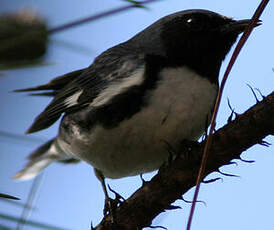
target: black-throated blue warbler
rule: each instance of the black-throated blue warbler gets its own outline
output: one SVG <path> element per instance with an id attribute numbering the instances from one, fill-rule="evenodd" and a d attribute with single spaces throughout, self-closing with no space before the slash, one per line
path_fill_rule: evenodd
<path id="1" fill-rule="evenodd" d="M 223 60 L 240 33 L 244 31 L 250 20 L 235 20 L 207 10 L 186 10 L 169 15 L 159 20 L 127 41 L 111 48 L 99 55 L 89 67 L 59 77 L 44 85 L 17 91 L 43 91 L 37 95 L 53 96 L 53 100 L 37 118 L 26 133 L 32 133 L 49 127 L 62 116 L 58 135 L 31 154 L 27 166 L 15 175 L 15 179 L 28 179 L 37 175 L 41 170 L 54 161 L 72 162 L 78 160 L 83 160 L 92 165 L 106 192 L 104 177 L 118 178 L 140 174 L 158 169 L 168 159 L 167 143 L 176 150 L 182 139 L 197 140 L 205 130 L 206 122 L 210 120 L 218 89 L 218 76 L 221 64 Z"/>

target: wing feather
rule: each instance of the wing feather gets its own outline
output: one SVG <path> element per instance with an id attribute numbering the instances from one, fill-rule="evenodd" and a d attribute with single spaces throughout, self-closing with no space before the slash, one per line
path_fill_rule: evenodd
<path id="1" fill-rule="evenodd" d="M 131 76 L 133 72 L 141 66 L 144 66 L 144 59 L 137 55 L 124 55 L 114 52 L 110 49 L 95 59 L 97 60 L 88 68 L 70 73 L 57 78 L 45 85 L 23 90 L 17 90 L 17 92 L 44 90 L 53 90 L 53 92 L 49 92 L 55 97 L 53 99 L 43 112 L 38 115 L 31 126 L 25 133 L 32 133 L 49 127 L 57 120 L 58 120 L 63 113 L 70 113 L 78 111 L 91 104 L 93 100 L 112 84 L 115 84 L 120 81 Z"/>

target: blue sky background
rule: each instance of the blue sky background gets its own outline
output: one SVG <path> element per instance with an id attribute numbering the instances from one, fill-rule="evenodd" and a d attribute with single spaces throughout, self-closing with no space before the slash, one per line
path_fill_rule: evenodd
<path id="1" fill-rule="evenodd" d="M 225 1 L 210 0 L 206 1 L 190 0 L 163 0 L 149 5 L 149 10 L 139 9 L 134 9 L 65 31 L 52 36 L 45 62 L 50 64 L 46 66 L 0 72 L 5 76 L 0 76 L 0 130 L 22 135 L 36 117 L 49 102 L 49 98 L 33 97 L 28 97 L 22 94 L 8 93 L 14 89 L 23 88 L 42 84 L 47 82 L 56 76 L 88 66 L 101 52 L 110 47 L 126 40 L 158 19 L 166 15 L 180 10 L 198 8 L 208 9 L 236 19 L 245 19 L 251 17 L 259 2 L 254 0 L 244 1 L 233 0 Z M 228 230 L 233 229 L 273 229 L 274 185 L 274 150 L 273 146 L 267 148 L 260 146 L 255 146 L 242 154 L 243 159 L 256 160 L 253 164 L 244 163 L 237 161 L 238 165 L 227 166 L 220 169 L 225 172 L 239 175 L 240 178 L 224 177 L 222 181 L 207 185 L 202 185 L 198 199 L 205 201 L 207 205 L 198 204 L 195 212 L 192 229 Z M 85 163 L 73 165 L 54 164 L 46 169 L 34 205 L 37 209 L 31 213 L 30 219 L 73 230 L 89 229 L 91 220 L 95 226 L 101 220 L 104 201 L 104 196 L 100 184 L 96 178 L 91 167 Z M 232 71 L 225 90 L 217 125 L 219 127 L 224 125 L 230 113 L 226 100 L 228 97 L 233 108 L 239 113 L 243 112 L 256 102 L 247 84 L 259 89 L 265 96 L 273 91 L 274 81 L 273 67 L 274 53 L 273 10 L 274 4 L 271 0 L 262 17 L 263 25 L 254 31 L 240 55 Z M 1 0 L 0 13 L 15 11 L 24 8 L 34 10 L 45 18 L 51 28 L 68 22 L 123 5 L 128 4 L 118 0 L 83 0 L 79 1 L 65 0 Z M 26 202 L 32 181 L 16 182 L 11 179 L 13 174 L 26 165 L 25 157 L 40 144 L 30 141 L 21 141 L 0 137 L 0 191 L 20 197 L 22 203 Z M 164 226 L 171 230 L 185 229 L 190 205 L 178 200 L 175 205 L 180 205 L 182 209 L 168 212 L 156 218 L 154 224 Z M 117 180 L 107 180 L 111 187 L 125 197 L 129 196 L 142 184 L 139 176 Z M 0 212 L 16 216 L 20 216 L 22 209 L 4 202 L 0 201 Z M 56 135 L 58 124 L 48 129 L 29 136 L 39 138 L 45 141 Z M 86 49 L 79 51 L 72 50 L 60 45 L 60 41 L 71 42 Z M 0 219 L 0 223 L 14 229 L 14 223 Z M 191 200 L 193 195 L 193 188 L 183 198 Z M 267 137 L 267 142 L 274 143 L 274 137 Z M 227 58 L 222 67 L 221 76 L 229 58 Z M 146 174 L 144 178 L 148 179 L 154 174 Z M 209 178 L 221 175 L 214 173 Z M 28 226 L 24 229 L 33 229 Z"/>

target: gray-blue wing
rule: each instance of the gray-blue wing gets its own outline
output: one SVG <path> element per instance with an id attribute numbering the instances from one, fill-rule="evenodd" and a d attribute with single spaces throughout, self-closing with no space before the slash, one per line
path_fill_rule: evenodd
<path id="1" fill-rule="evenodd" d="M 67 74 L 67 80 L 63 80 L 66 78 L 58 77 L 63 81 L 64 85 L 62 88 L 59 80 L 55 80 L 55 82 L 59 84 L 51 96 L 54 96 L 54 98 L 41 114 L 37 117 L 26 133 L 32 133 L 49 127 L 64 113 L 71 113 L 78 111 L 92 103 L 99 95 L 102 97 L 102 92 L 112 84 L 118 83 L 124 79 L 130 79 L 135 70 L 144 65 L 144 59 L 138 55 L 123 55 L 110 49 L 99 56 L 91 66 L 80 71 L 72 72 L 73 77 Z M 24 91 L 33 91 L 35 88 L 30 88 Z M 37 88 L 39 91 L 39 87 L 43 90 L 43 86 L 39 86 Z M 47 89 L 46 85 L 44 85 L 44 89 Z M 50 82 L 54 83 L 54 80 Z"/>

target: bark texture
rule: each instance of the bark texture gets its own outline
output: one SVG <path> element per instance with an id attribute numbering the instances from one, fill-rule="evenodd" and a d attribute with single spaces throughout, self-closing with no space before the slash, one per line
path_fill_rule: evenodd
<path id="1" fill-rule="evenodd" d="M 99 230 L 135 230 L 150 226 L 152 221 L 157 215 L 166 210 L 178 208 L 170 205 L 176 200 L 181 198 L 183 194 L 195 185 L 198 172 L 200 165 L 203 150 L 204 142 L 199 145 L 193 146 L 190 151 L 186 151 L 185 147 L 182 148 L 182 152 L 177 159 L 167 166 L 163 166 L 159 171 L 157 175 L 152 178 L 150 182 L 146 182 L 128 199 L 121 204 L 118 208 L 114 210 L 113 215 L 115 220 L 113 224 L 109 216 L 105 216 L 99 225 L 94 229 Z M 274 134 L 274 91 L 269 96 L 265 97 L 262 101 L 253 106 L 243 114 L 239 115 L 232 121 L 214 133 L 213 137 L 213 141 L 206 169 L 206 175 L 218 170 L 220 166 L 230 164 L 232 159 L 239 159 L 241 153 L 256 144 L 268 145 L 263 140 L 266 136 Z"/>

